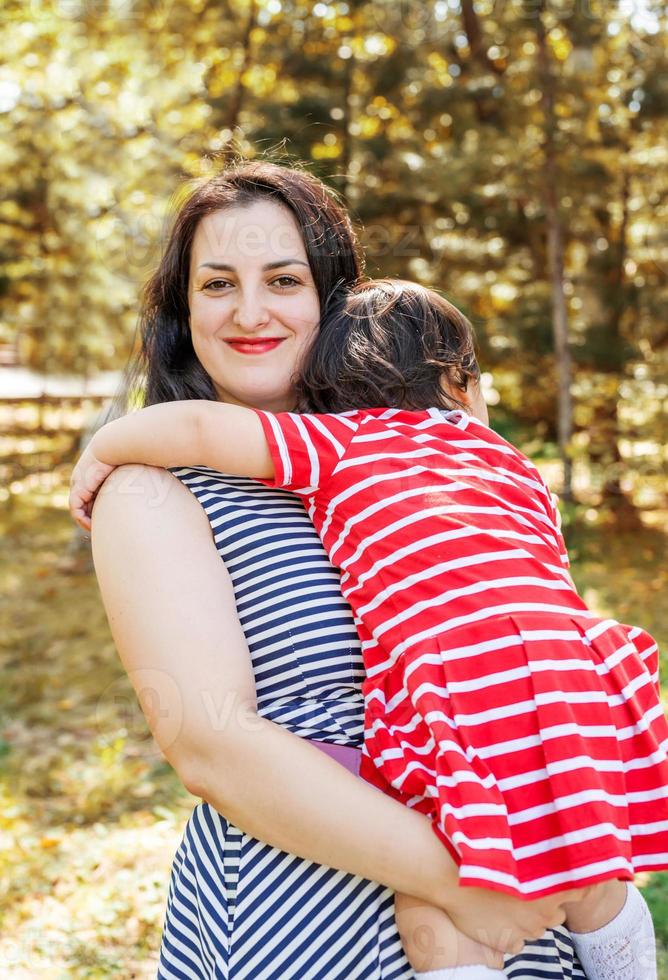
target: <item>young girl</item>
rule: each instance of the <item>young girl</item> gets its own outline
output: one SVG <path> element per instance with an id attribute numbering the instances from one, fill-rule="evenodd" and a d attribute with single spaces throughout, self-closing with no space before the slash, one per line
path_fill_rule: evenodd
<path id="1" fill-rule="evenodd" d="M 365 738 L 361 775 L 383 790 L 432 817 L 434 830 L 458 863 L 461 885 L 503 890 L 530 901 L 563 892 L 564 911 L 588 979 L 642 980 L 656 976 L 651 918 L 643 899 L 631 883 L 635 871 L 668 868 L 668 728 L 658 696 L 656 644 L 647 633 L 592 614 L 574 588 L 553 498 L 533 464 L 488 427 L 469 321 L 438 295 L 408 282 L 363 282 L 324 321 L 303 366 L 300 407 L 316 414 L 271 414 L 213 401 L 158 404 L 106 425 L 94 437 L 72 474 L 71 513 L 88 530 L 92 499 L 112 468 L 131 461 L 160 466 L 206 465 L 231 474 L 253 476 L 301 495 L 332 562 L 342 571 L 342 589 L 355 614 L 365 660 Z M 502 978 L 500 956 L 458 933 L 444 913 L 397 895 L 396 912 L 406 952 L 419 978 Z M 429 963 L 421 958 L 425 934 L 432 938 Z"/>

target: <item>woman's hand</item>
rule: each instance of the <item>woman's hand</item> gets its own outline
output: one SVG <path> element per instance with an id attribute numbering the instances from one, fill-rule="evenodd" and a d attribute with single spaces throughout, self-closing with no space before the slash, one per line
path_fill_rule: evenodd
<path id="1" fill-rule="evenodd" d="M 586 895 L 588 889 L 584 888 L 567 891 L 532 901 L 525 901 L 501 892 L 465 886 L 460 888 L 456 904 L 450 898 L 447 911 L 457 928 L 471 938 L 502 953 L 514 955 L 520 952 L 527 941 L 541 938 L 549 928 L 563 924 L 566 917 L 562 904 L 572 901 L 578 901 Z"/>
<path id="2" fill-rule="evenodd" d="M 93 502 L 100 487 L 115 467 L 105 463 L 98 459 L 95 454 L 92 440 L 83 452 L 73 470 L 70 484 L 69 509 L 72 517 L 81 528 L 89 532 L 91 528 L 91 515 Z"/>

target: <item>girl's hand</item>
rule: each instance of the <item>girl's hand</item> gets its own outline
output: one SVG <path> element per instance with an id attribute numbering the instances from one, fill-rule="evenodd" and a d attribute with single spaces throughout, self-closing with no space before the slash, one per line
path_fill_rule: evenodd
<path id="1" fill-rule="evenodd" d="M 70 484 L 69 509 L 72 517 L 82 529 L 91 532 L 91 515 L 93 502 L 100 487 L 115 467 L 101 461 L 95 457 L 91 442 L 86 448 L 80 457 L 73 470 Z"/>

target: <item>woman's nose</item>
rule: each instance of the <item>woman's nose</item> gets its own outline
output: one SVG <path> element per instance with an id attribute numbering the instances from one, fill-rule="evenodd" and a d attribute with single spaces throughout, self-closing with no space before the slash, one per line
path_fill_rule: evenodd
<path id="1" fill-rule="evenodd" d="M 251 331 L 266 325 L 270 318 L 269 312 L 261 296 L 244 292 L 239 289 L 233 315 L 234 323 L 244 330 Z"/>

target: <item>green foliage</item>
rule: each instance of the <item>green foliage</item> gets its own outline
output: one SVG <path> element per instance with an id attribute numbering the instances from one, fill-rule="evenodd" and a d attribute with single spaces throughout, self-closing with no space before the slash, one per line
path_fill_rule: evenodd
<path id="1" fill-rule="evenodd" d="M 303 161 L 341 193 L 359 221 L 372 274 L 410 277 L 440 288 L 467 310 L 479 328 L 483 368 L 503 376 L 504 409 L 523 427 L 552 440 L 556 433 L 557 380 L 548 253 L 546 82 L 538 63 L 539 25 L 545 32 L 554 107 L 558 211 L 563 233 L 569 338 L 574 364 L 575 432 L 568 453 L 601 471 L 588 490 L 604 499 L 623 485 L 613 468 L 628 468 L 629 502 L 637 507 L 647 474 L 656 506 L 666 506 L 660 451 L 665 425 L 654 403 L 667 400 L 659 384 L 668 369 L 666 302 L 668 174 L 665 132 L 665 11 L 655 2 L 629 17 L 616 1 L 593 4 L 442 3 L 408 4 L 377 0 L 315 4 L 289 0 L 227 0 L 225 7 L 197 0 L 175 3 L 94 4 L 91 0 L 38 0 L 29 6 L 7 3 L 2 14 L 6 49 L 13 53 L 0 78 L 0 124 L 7 137 L 0 146 L 3 193 L 0 203 L 0 343 L 16 339 L 22 363 L 41 370 L 88 374 L 125 365 L 134 333 L 140 287 L 157 261 L 171 204 L 186 178 L 214 172 L 237 152 Z M 637 445 L 636 409 L 648 421 L 649 465 Z M 646 381 L 629 385 L 647 365 Z"/>
<path id="2" fill-rule="evenodd" d="M 42 371 L 85 374 L 125 365 L 134 334 L 140 287 L 157 261 L 171 204 L 187 178 L 216 172 L 233 151 L 303 161 L 341 193 L 360 222 L 372 273 L 415 278 L 439 288 L 466 311 L 478 328 L 483 369 L 493 371 L 492 422 L 499 431 L 541 459 L 557 484 L 555 360 L 552 337 L 545 197 L 545 97 L 537 66 L 537 5 L 476 0 L 469 23 L 456 2 L 250 0 L 98 3 L 93 0 L 8 0 L 1 15 L 6 56 L 0 74 L 0 297 L 0 343 L 16 341 L 22 363 Z M 49 499 L 13 495 L 12 526 L 4 540 L 0 769 L 0 927 L 1 960 L 34 972 L 43 966 L 75 978 L 153 976 L 169 863 L 190 800 L 156 754 L 114 652 L 91 574 L 62 564 L 71 529 Z M 554 84 L 558 206 L 565 237 L 565 281 L 574 362 L 575 433 L 571 447 L 578 504 L 565 504 L 564 519 L 577 580 L 595 607 L 648 626 L 668 650 L 665 553 L 668 338 L 666 315 L 668 168 L 665 4 L 646 0 L 647 12 L 627 16 L 616 0 L 583 4 L 545 0 L 543 18 Z M 646 885 L 660 940 L 668 947 L 667 877 L 655 874 Z"/>
<path id="3" fill-rule="evenodd" d="M 651 909 L 657 935 L 657 939 L 664 947 L 668 948 L 668 875 L 654 875 L 644 889 L 644 894 Z"/>

